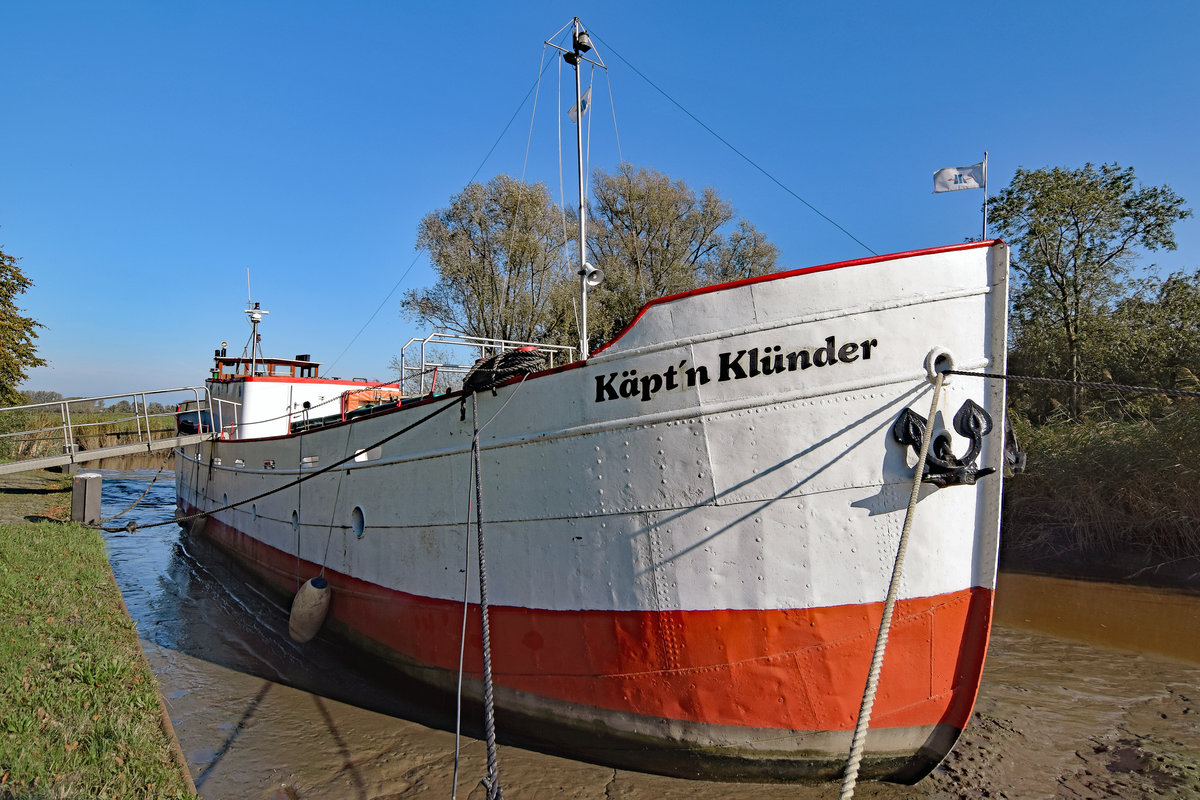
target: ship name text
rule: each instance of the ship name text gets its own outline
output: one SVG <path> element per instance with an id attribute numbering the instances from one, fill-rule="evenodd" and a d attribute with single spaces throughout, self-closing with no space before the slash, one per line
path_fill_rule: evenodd
<path id="1" fill-rule="evenodd" d="M 716 365 L 689 365 L 687 358 L 662 370 L 641 375 L 636 369 L 595 375 L 595 402 L 634 398 L 648 402 L 660 392 L 706 384 L 714 381 L 721 382 L 782 374 L 870 359 L 878 344 L 877 338 L 839 344 L 831 335 L 821 347 L 789 351 L 778 345 L 719 353 Z"/>

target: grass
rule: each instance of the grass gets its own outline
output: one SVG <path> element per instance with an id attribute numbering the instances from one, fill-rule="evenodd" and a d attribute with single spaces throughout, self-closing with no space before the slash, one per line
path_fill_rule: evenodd
<path id="1" fill-rule="evenodd" d="M 101 536 L 95 530 L 57 520 L 67 513 L 70 501 L 69 480 L 25 477 L 6 481 L 0 493 L 0 800 L 35 800 L 65 798 L 191 798 L 162 725 L 159 691 L 111 576 Z M 13 522 L 20 506 L 36 521 Z"/>
<path id="2" fill-rule="evenodd" d="M 1121 420 L 1097 418 L 1076 422 L 1054 421 L 1034 428 L 1015 419 L 1017 436 L 1028 455 L 1029 471 L 1006 481 L 1005 516 L 1005 548 L 1012 554 L 1101 562 L 1119 557 L 1139 559 L 1145 565 L 1185 562 L 1200 557 L 1200 404 L 1183 400 L 1161 416 Z"/>

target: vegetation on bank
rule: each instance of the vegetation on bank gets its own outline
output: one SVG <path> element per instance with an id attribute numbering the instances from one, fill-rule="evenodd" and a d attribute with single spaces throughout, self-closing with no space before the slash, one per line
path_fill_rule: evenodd
<path id="1" fill-rule="evenodd" d="M 1002 566 L 1079 576 L 1200 589 L 1200 400 L 1182 400 L 1162 415 L 1117 420 L 1097 415 L 1080 420 L 1055 420 L 1036 426 L 1019 416 L 1013 418 L 1016 435 L 1029 460 L 1026 472 L 1006 479 L 1002 539 Z"/>
<path id="2" fill-rule="evenodd" d="M 176 435 L 175 412 L 152 404 L 149 415 L 116 408 L 71 412 L 72 443 L 81 451 L 140 441 L 146 437 L 146 427 L 149 422 L 150 439 L 158 439 Z M 19 460 L 61 454 L 64 446 L 63 419 L 61 412 L 39 411 L 5 411 L 0 414 L 0 460 Z"/>
<path id="3" fill-rule="evenodd" d="M 61 521 L 70 511 L 69 479 L 27 475 L 5 478 L 0 488 L 0 679 L 0 800 L 37 800 L 57 798 L 183 798 L 192 796 L 164 731 L 158 689 L 110 571 L 102 539 L 96 530 Z M 44 516 L 26 516 L 33 510 Z"/>
<path id="4" fill-rule="evenodd" d="M 1137 260 L 1147 252 L 1176 249 L 1174 226 L 1193 214 L 1168 186 L 1139 186 L 1132 168 L 1088 164 L 1078 169 L 1019 169 L 1011 184 L 988 201 L 994 231 L 1012 246 L 1009 374 L 1063 380 L 1060 384 L 1008 383 L 1010 415 L 1029 468 L 1005 484 L 1004 564 L 1062 573 L 1200 586 L 1200 399 L 1094 389 L 1065 381 L 1086 381 L 1196 391 L 1200 382 L 1200 274 L 1194 269 L 1165 276 L 1136 273 Z"/>

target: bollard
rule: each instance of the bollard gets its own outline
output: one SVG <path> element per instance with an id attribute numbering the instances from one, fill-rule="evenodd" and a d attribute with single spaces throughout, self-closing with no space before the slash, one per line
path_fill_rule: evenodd
<path id="1" fill-rule="evenodd" d="M 101 507 L 102 475 L 97 473 L 81 473 L 74 476 L 72 487 L 71 520 L 85 524 L 92 524 L 98 522 L 101 517 Z"/>

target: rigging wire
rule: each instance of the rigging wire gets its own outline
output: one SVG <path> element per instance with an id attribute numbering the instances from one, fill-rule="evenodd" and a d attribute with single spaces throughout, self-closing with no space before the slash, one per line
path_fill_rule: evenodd
<path id="1" fill-rule="evenodd" d="M 537 78 L 525 95 L 493 144 L 467 183 L 473 182 L 478 174 L 487 162 L 528 100 L 530 95 L 534 93 L 540 83 L 541 77 L 549 66 L 549 62 L 540 71 Z"/>
<path id="2" fill-rule="evenodd" d="M 406 278 L 416 264 L 425 248 L 420 248 L 413 260 L 375 310 L 345 347 L 329 365 L 330 370 L 344 356 L 375 318 L 382 308 L 391 298 Z"/>
<path id="3" fill-rule="evenodd" d="M 620 142 L 620 138 L 615 107 L 614 95 L 611 84 L 611 78 L 610 71 L 605 68 L 604 73 L 607 85 L 608 94 L 610 101 L 610 108 L 613 121 L 613 127 L 618 156 L 618 163 L 623 163 L 624 161 Z"/>
<path id="4" fill-rule="evenodd" d="M 569 240 L 568 227 L 565 200 L 565 191 L 563 171 L 563 145 L 562 136 L 563 130 L 562 119 L 563 115 L 562 104 L 562 84 L 563 62 L 561 58 L 556 58 L 558 65 L 557 77 L 558 83 L 556 94 L 557 101 L 556 116 L 556 126 L 558 150 L 558 163 L 559 195 L 560 201 L 559 205 L 562 224 L 562 246 L 564 262 L 568 259 L 567 249 Z"/>
<path id="5" fill-rule="evenodd" d="M 733 152 L 794 198 L 842 232 L 874 256 L 878 253 L 845 228 L 802 197 L 719 134 L 651 80 L 592 29 L 590 34 L 654 89 Z M 532 94 L 536 97 L 541 80 L 551 62 L 546 60 L 533 83 L 520 102 L 494 142 L 467 182 L 473 182 L 491 157 Z M 379 305 L 346 346 L 330 364 L 331 369 L 346 354 L 399 288 L 426 249 L 421 247 L 414 259 Z M 565 197 L 561 168 L 562 160 L 561 122 L 559 128 L 559 169 L 560 197 Z M 609 84 L 609 95 L 616 131 L 616 117 L 610 78 L 605 70 Z M 561 59 L 553 59 L 559 62 L 559 116 L 561 116 Z M 563 204 L 564 248 L 568 239 L 566 232 L 565 204 Z M 618 132 L 617 137 L 618 158 L 623 161 Z M 525 164 L 528 160 L 528 143 Z M 523 165 L 522 180 L 526 170 Z M 530 138 L 532 137 L 532 120 Z M 542 56 L 544 60 L 545 46 Z"/>
<path id="6" fill-rule="evenodd" d="M 399 288 L 427 248 L 421 247 L 413 260 L 383 300 L 337 357 L 330 364 L 331 369 L 349 350 Z M 537 78 L 520 102 L 491 147 L 469 179 L 468 184 L 473 182 L 485 165 L 532 94 L 534 94 L 540 84 L 541 78 L 549 65 L 549 61 L 540 71 Z"/>
<path id="7" fill-rule="evenodd" d="M 844 227 L 822 212 L 733 145 L 651 80 L 635 66 L 592 30 L 589 34 L 596 40 L 602 42 L 607 50 L 617 57 L 648 84 L 714 137 L 783 190 L 819 216 L 831 224 L 873 255 L 879 254 Z"/>

